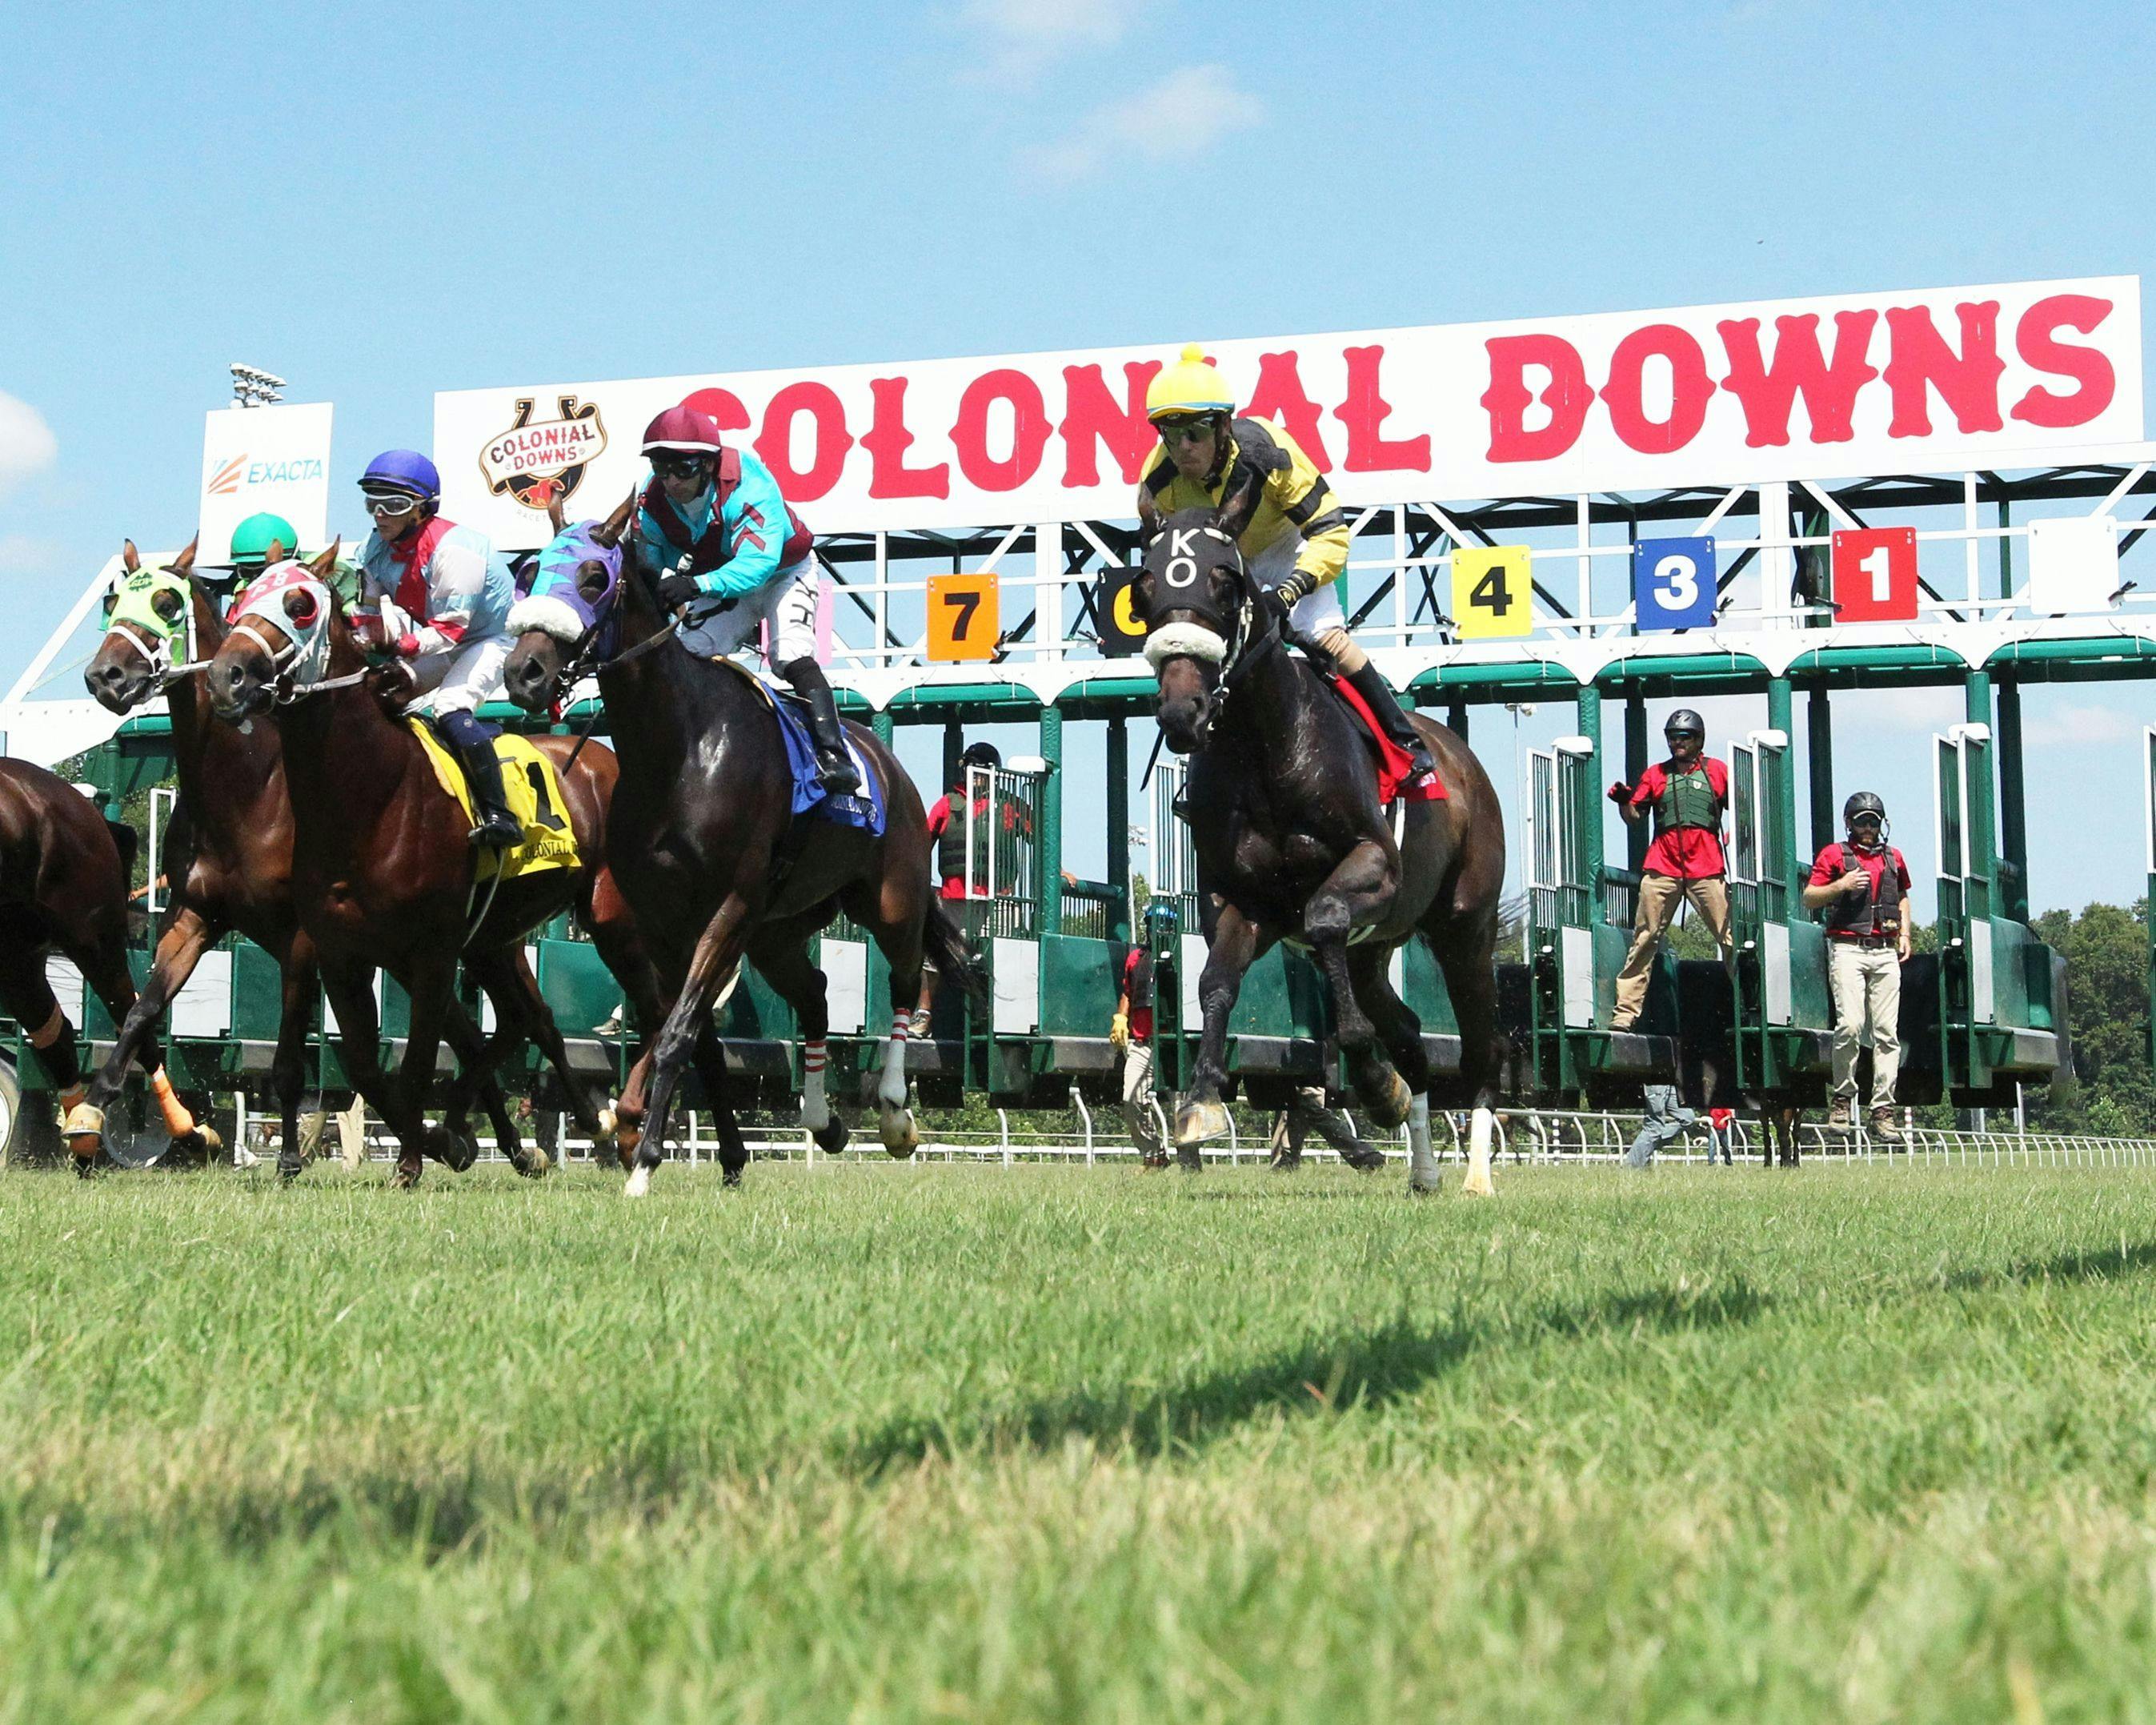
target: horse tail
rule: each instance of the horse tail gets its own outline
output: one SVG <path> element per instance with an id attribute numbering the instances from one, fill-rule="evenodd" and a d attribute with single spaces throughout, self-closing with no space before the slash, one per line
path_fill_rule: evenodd
<path id="1" fill-rule="evenodd" d="M 968 944 L 962 928 L 942 898 L 932 896 L 928 901 L 924 927 L 924 939 L 928 957 L 942 977 L 958 982 L 968 1000 L 978 1009 L 987 1009 L 992 1003 L 992 985 L 987 969 Z"/>

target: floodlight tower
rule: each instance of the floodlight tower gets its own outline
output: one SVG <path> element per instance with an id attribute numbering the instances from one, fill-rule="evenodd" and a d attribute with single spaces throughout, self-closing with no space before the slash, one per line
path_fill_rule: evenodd
<path id="1" fill-rule="evenodd" d="M 235 362 L 228 367 L 233 378 L 234 405 L 243 408 L 276 404 L 281 401 L 283 390 L 287 387 L 285 379 L 253 366 Z"/>

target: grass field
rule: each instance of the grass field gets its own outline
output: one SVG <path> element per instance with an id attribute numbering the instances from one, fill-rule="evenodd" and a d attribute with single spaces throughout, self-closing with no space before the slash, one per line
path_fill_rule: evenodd
<path id="1" fill-rule="evenodd" d="M 394 1195 L 372 1174 L 316 1170 L 294 1192 L 243 1175 L 0 1178 L 0 1719 L 806 1718 L 2102 1718 L 2156 1717 L 2156 1182 L 2133 1174 L 1902 1170 L 1503 1172 L 1496 1204 L 1406 1200 L 1402 1177 L 1365 1182 L 1336 1167 L 1142 1178 L 1129 1168 L 905 1168 L 867 1163 L 830 1170 L 759 1165 L 739 1194 L 672 1167 L 640 1209 L 589 1169 L 528 1187 L 491 1169 Z"/>

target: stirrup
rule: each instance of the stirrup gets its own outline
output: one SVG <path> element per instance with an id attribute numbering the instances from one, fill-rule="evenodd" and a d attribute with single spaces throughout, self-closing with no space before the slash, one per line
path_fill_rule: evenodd
<path id="1" fill-rule="evenodd" d="M 818 750 L 818 781 L 829 795 L 851 795 L 858 793 L 862 788 L 861 779 L 848 753 L 843 751 Z"/>
<path id="2" fill-rule="evenodd" d="M 492 814 L 474 826 L 467 841 L 472 848 L 507 850 L 514 848 L 521 838 L 521 832 L 513 816 L 506 810 Z"/>

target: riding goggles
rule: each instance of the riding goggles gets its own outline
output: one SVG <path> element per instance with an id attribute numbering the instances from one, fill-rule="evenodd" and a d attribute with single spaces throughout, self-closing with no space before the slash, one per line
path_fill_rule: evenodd
<path id="1" fill-rule="evenodd" d="M 1209 434 L 1213 424 L 1211 416 L 1165 417 L 1154 423 L 1163 443 L 1172 445 L 1178 442 L 1196 440 L 1201 434 Z"/>
<path id="2" fill-rule="evenodd" d="M 690 454 L 676 455 L 658 454 L 652 458 L 654 472 L 662 479 L 685 480 L 703 477 L 709 470 L 710 457 Z"/>
<path id="3" fill-rule="evenodd" d="M 400 518 L 413 512 L 419 507 L 421 500 L 411 494 L 401 491 L 366 490 L 362 493 L 364 507 L 370 516 Z"/>

